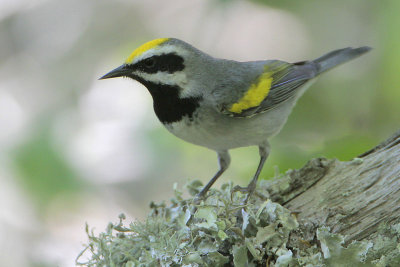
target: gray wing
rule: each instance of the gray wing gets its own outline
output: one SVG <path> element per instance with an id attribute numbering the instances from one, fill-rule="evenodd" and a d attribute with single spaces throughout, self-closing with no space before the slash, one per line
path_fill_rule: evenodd
<path id="1" fill-rule="evenodd" d="M 348 61 L 358 57 L 371 50 L 371 47 L 363 46 L 365 47 L 339 49 L 326 54 L 312 61 L 305 61 L 292 64 L 292 70 L 280 80 L 272 84 L 269 94 L 266 98 L 253 112 L 254 114 L 272 109 L 293 96 L 307 81 L 322 73 Z"/>
<path id="2" fill-rule="evenodd" d="M 290 72 L 280 80 L 273 82 L 269 93 L 265 100 L 260 104 L 259 109 L 261 111 L 263 111 L 274 108 L 277 105 L 281 103 L 295 95 L 299 88 L 311 79 L 317 75 L 318 71 L 316 64 L 312 62 L 301 62 L 299 63 L 295 63 Z"/>
<path id="3" fill-rule="evenodd" d="M 305 61 L 291 64 L 286 62 L 272 61 L 273 62 L 278 63 L 278 66 L 285 66 L 281 71 L 279 67 L 277 72 L 272 75 L 273 81 L 267 96 L 257 106 L 244 110 L 239 113 L 231 113 L 227 115 L 238 117 L 248 117 L 277 107 L 282 103 L 295 96 L 306 82 L 320 74 L 352 59 L 356 58 L 371 50 L 371 47 L 360 47 L 358 48 L 346 48 L 333 51 L 322 56 L 312 61 Z"/>
<path id="4" fill-rule="evenodd" d="M 284 73 L 278 73 L 273 76 L 273 81 L 271 85 L 271 88 L 266 98 L 256 107 L 244 110 L 238 114 L 233 114 L 234 117 L 247 117 L 255 115 L 266 111 L 274 108 L 278 106 L 282 103 L 294 96 L 303 85 L 308 81 L 313 78 L 318 74 L 318 66 L 313 62 L 300 62 L 291 64 L 285 69 Z"/>

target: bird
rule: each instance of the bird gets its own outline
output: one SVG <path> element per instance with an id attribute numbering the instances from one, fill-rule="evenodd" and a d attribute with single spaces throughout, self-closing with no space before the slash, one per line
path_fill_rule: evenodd
<path id="1" fill-rule="evenodd" d="M 201 199 L 205 197 L 207 192 L 218 178 L 227 170 L 231 162 L 229 150 L 241 147 L 258 146 L 260 159 L 255 173 L 247 187 L 236 186 L 233 190 L 247 193 L 247 198 L 255 191 L 258 179 L 270 152 L 269 139 L 278 133 L 286 122 L 296 102 L 315 80 L 321 74 L 341 64 L 358 57 L 371 50 L 371 47 L 346 48 L 335 50 L 313 60 L 291 63 L 280 60 L 263 60 L 242 62 L 214 57 L 179 39 L 173 38 L 159 38 L 147 42 L 135 49 L 122 65 L 110 71 L 98 79 L 106 79 L 118 77 L 128 77 L 144 85 L 152 96 L 155 114 L 168 131 L 179 138 L 193 144 L 205 147 L 216 152 L 218 157 L 219 169 L 211 179 L 196 196 Z"/>

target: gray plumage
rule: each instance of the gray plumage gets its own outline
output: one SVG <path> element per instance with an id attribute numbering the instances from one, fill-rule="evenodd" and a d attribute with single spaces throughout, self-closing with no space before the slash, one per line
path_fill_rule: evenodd
<path id="1" fill-rule="evenodd" d="M 350 48 L 350 47 L 333 51 L 322 56 L 312 61 L 313 62 L 318 65 L 318 74 L 320 74 L 335 67 L 348 61 L 358 57 L 371 50 L 371 47 L 365 46 L 364 47 L 354 48 Z"/>
<path id="2" fill-rule="evenodd" d="M 230 163 L 230 158 L 228 150 L 239 147 L 250 146 L 259 146 L 260 161 L 255 175 L 247 188 L 238 187 L 237 190 L 249 192 L 248 197 L 255 189 L 257 180 L 270 150 L 268 139 L 278 133 L 285 123 L 293 107 L 298 99 L 312 83 L 318 75 L 329 70 L 338 65 L 353 59 L 369 51 L 370 47 L 346 48 L 333 51 L 314 60 L 295 63 L 273 60 L 245 62 L 214 58 L 178 39 L 171 38 L 152 49 L 147 50 L 135 61 L 121 66 L 101 78 L 109 78 L 123 76 L 128 76 L 146 85 L 151 93 L 159 112 L 173 113 L 174 115 L 163 121 L 164 125 L 171 133 L 188 142 L 209 148 L 217 152 L 220 166 L 219 170 L 198 195 L 203 197 L 211 186 L 228 167 Z M 264 75 L 269 75 L 271 83 L 268 94 L 261 99 L 255 98 L 255 103 L 245 104 L 246 108 L 232 109 L 236 102 L 240 102 L 253 85 L 259 86 L 260 78 Z M 155 57 L 159 62 L 150 62 L 149 59 L 155 61 Z M 172 73 L 167 70 L 178 70 Z M 167 110 L 159 110 L 162 106 Z"/>

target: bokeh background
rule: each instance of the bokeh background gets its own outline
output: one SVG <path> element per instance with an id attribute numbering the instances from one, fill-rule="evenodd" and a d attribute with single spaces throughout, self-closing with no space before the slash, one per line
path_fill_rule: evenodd
<path id="1" fill-rule="evenodd" d="M 125 79 L 96 80 L 102 75 L 120 64 L 139 45 L 154 38 L 171 37 L 181 38 L 213 56 L 240 60 L 281 59 L 293 62 L 317 57 L 336 48 L 366 45 L 374 47 L 372 52 L 321 77 L 299 101 L 282 132 L 272 140 L 272 152 L 260 177 L 268 179 L 291 168 L 299 168 L 311 158 L 323 156 L 349 160 L 377 144 L 399 128 L 400 102 L 400 0 L 277 1 L 267 0 L 250 1 L 228 0 L 174 0 L 170 1 L 106 0 L 0 0 L 0 266 L 74 266 L 74 260 L 86 241 L 84 226 L 86 222 L 98 232 L 103 231 L 109 221 L 117 221 L 118 214 L 125 212 L 130 220 L 145 218 L 150 201 L 169 201 L 176 181 L 181 188 L 190 179 L 208 180 L 218 168 L 215 153 L 206 149 L 185 143 L 168 133 L 157 120 L 152 110 L 152 100 L 145 88 L 133 81 Z M 253 174 L 258 163 L 258 150 L 254 147 L 232 150 L 232 166 L 217 183 L 232 181 L 245 185 Z"/>

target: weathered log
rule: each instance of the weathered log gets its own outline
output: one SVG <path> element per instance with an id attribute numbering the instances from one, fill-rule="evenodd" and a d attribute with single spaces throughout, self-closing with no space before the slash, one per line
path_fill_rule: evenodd
<path id="1" fill-rule="evenodd" d="M 182 199 L 182 193 L 177 189 L 171 205 L 159 204 L 152 204 L 148 220 L 124 226 L 122 215 L 119 223 L 109 225 L 106 231 L 97 236 L 88 231 L 89 243 L 85 251 L 89 253 L 89 260 L 81 264 L 88 266 L 265 266 L 400 266 L 400 130 L 392 137 L 378 146 L 347 162 L 331 159 L 313 159 L 299 170 L 291 170 L 272 181 L 260 181 L 257 190 L 248 203 L 242 203 L 246 196 L 238 192 L 232 192 L 233 183 L 223 185 L 220 190 L 212 188 L 202 203 L 193 202 L 193 198 Z M 202 187 L 201 182 L 195 181 L 187 186 L 193 197 Z"/>
<path id="2" fill-rule="evenodd" d="M 311 160 L 306 166 L 299 170 L 290 171 L 284 178 L 275 180 L 267 187 L 272 200 L 281 204 L 293 212 L 297 212 L 299 223 L 308 221 L 318 225 L 330 226 L 332 232 L 344 235 L 346 241 L 370 239 L 372 234 L 376 233 L 381 223 L 392 224 L 400 221 L 400 130 L 388 140 L 348 162 L 342 162 L 337 160 L 317 159 Z M 281 188 L 286 184 L 286 188 Z"/>

